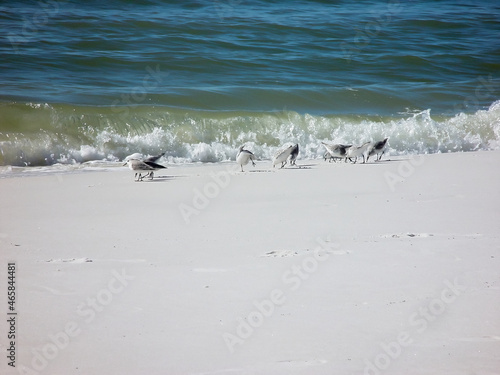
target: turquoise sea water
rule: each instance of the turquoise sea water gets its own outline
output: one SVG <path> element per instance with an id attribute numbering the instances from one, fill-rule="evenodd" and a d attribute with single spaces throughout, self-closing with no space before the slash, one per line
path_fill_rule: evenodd
<path id="1" fill-rule="evenodd" d="M 233 159 L 239 146 L 245 143 L 261 158 L 268 158 L 276 148 L 287 141 L 301 144 L 301 157 L 316 158 L 324 154 L 320 142 L 324 140 L 353 143 L 390 136 L 391 154 L 482 150 L 500 147 L 500 4 L 496 1 L 243 1 L 239 0 L 215 1 L 92 1 L 0 1 L 0 165 L 36 166 L 60 163 L 74 164 L 92 160 L 119 160 L 134 152 L 154 154 L 164 150 L 170 162 L 219 161 Z"/>

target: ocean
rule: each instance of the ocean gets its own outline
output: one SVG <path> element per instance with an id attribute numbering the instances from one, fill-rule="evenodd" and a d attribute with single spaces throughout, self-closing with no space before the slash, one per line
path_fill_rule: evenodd
<path id="1" fill-rule="evenodd" d="M 238 147 L 244 144 L 262 160 L 269 159 L 276 149 L 289 141 L 300 145 L 300 158 L 321 158 L 325 151 L 320 142 L 357 143 L 389 137 L 390 155 L 488 150 L 500 148 L 500 3 L 496 1 L 392 1 L 305 1 L 181 0 L 165 2 L 153 0 L 67 1 L 62 0 L 0 1 L 0 165 L 37 167 L 120 161 L 133 152 L 151 156 L 164 151 L 168 163 L 221 162 L 235 159 Z"/>

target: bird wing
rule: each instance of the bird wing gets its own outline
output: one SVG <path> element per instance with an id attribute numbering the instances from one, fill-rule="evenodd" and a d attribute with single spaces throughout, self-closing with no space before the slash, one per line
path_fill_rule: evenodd
<path id="1" fill-rule="evenodd" d="M 142 161 L 146 162 L 154 162 L 166 154 L 165 153 L 164 151 L 162 154 L 156 156 L 152 156 L 147 158 Z"/>
<path id="2" fill-rule="evenodd" d="M 144 161 L 143 163 L 152 169 L 162 169 L 166 168 L 165 166 L 161 165 L 158 164 L 150 161 Z"/>

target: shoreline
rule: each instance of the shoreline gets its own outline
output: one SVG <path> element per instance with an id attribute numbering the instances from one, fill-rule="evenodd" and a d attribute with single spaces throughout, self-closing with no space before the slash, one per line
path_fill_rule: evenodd
<path id="1" fill-rule="evenodd" d="M 263 374 L 349 373 L 358 374 L 454 374 L 466 371 L 493 375 L 499 367 L 500 323 L 497 318 L 500 301 L 499 261 L 500 181 L 497 171 L 500 151 L 391 156 L 389 160 L 364 164 L 330 163 L 320 160 L 297 160 L 298 168 L 272 169 L 270 161 L 258 161 L 256 167 L 246 166 L 243 174 L 234 162 L 169 167 L 159 172 L 153 181 L 133 182 L 134 172 L 124 167 L 109 173 L 45 173 L 32 178 L 0 177 L 0 243 L 4 265 L 0 271 L 0 284 L 6 286 L 8 261 L 15 263 L 17 279 L 15 360 L 17 369 L 0 362 L 4 374 L 16 374 L 23 368 L 39 374 L 123 373 L 176 374 L 256 373 Z M 2 350 L 10 348 L 6 333 L 0 339 Z M 1 332 L 9 332 L 8 319 L 1 319 Z M 1 287 L 0 300 L 7 301 L 6 288 Z"/>
<path id="2" fill-rule="evenodd" d="M 78 115 L 82 124 L 74 123 L 76 134 L 71 131 L 71 127 L 63 131 L 49 121 L 41 127 L 35 125 L 28 119 L 48 116 L 34 113 L 29 116 L 18 114 L 28 122 L 0 136 L 1 149 L 0 164 L 22 166 L 36 166 L 60 163 L 78 168 L 78 162 L 88 165 L 107 164 L 103 160 L 123 160 L 126 156 L 136 152 L 158 154 L 165 151 L 162 147 L 169 149 L 168 162 L 217 162 L 221 160 L 234 160 L 243 138 L 247 147 L 261 160 L 271 159 L 277 149 L 289 142 L 300 144 L 300 156 L 305 159 L 319 159 L 325 151 L 321 143 L 333 139 L 338 143 L 359 145 L 367 141 L 378 141 L 389 137 L 388 150 L 393 154 L 426 154 L 500 149 L 497 137 L 500 101 L 496 100 L 487 107 L 470 112 L 445 115 L 434 115 L 430 108 L 403 112 L 394 117 L 379 116 L 371 117 L 353 115 L 345 116 L 314 115 L 286 110 L 274 113 L 242 114 L 225 112 L 217 114 L 174 113 L 157 110 L 153 117 L 144 118 L 143 108 L 137 115 L 124 117 L 115 113 L 96 122 L 101 116 L 93 115 L 88 118 L 84 112 Z M 64 115 L 52 107 L 49 111 L 62 124 L 73 124 L 75 113 L 69 109 Z"/>
<path id="3" fill-rule="evenodd" d="M 0 179 L 5 179 L 21 177 L 33 177 L 58 174 L 67 175 L 82 173 L 99 172 L 118 172 L 129 170 L 128 166 L 123 166 L 123 161 L 92 160 L 87 162 L 71 164 L 63 164 L 57 163 L 52 165 L 42 166 L 18 166 L 8 165 L 0 166 Z M 500 152 L 500 150 L 494 149 L 487 150 L 463 151 L 456 152 L 416 154 L 385 155 L 381 161 L 371 160 L 365 164 L 359 161 L 356 163 L 340 161 L 326 161 L 322 158 L 310 158 L 298 159 L 299 164 L 295 167 L 287 164 L 284 169 L 300 169 L 301 165 L 309 169 L 311 164 L 315 166 L 321 164 L 344 164 L 349 165 L 366 164 L 374 164 L 403 161 L 410 159 L 418 159 L 424 157 L 440 155 L 467 154 Z M 201 162 L 203 161 L 174 163 L 164 160 L 159 163 L 167 167 L 166 172 L 170 169 L 175 170 L 190 170 L 194 168 L 211 168 L 219 166 L 228 168 L 232 165 L 237 166 L 235 160 L 228 160 L 212 162 Z M 244 172 L 258 172 L 267 169 L 269 172 L 279 170 L 279 166 L 273 168 L 271 159 L 258 159 L 254 161 L 259 165 L 257 170 L 249 164 L 244 167 Z M 234 172 L 241 172 L 238 166 Z"/>

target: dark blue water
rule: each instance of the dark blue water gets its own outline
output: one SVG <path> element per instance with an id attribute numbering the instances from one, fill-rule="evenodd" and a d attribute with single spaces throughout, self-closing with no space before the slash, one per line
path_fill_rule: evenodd
<path id="1" fill-rule="evenodd" d="M 500 4 L 495 1 L 264 1 L 75 1 L 38 0 L 0 2 L 0 164 L 31 165 L 79 162 L 96 159 L 119 159 L 131 152 L 151 153 L 167 148 L 172 161 L 215 161 L 229 159 L 240 143 L 253 143 L 263 158 L 284 142 L 303 142 L 304 156 L 315 157 L 320 154 L 318 141 L 328 139 L 355 142 L 389 135 L 394 152 L 442 152 L 497 148 L 499 136 L 499 108 L 494 104 L 500 97 Z"/>

